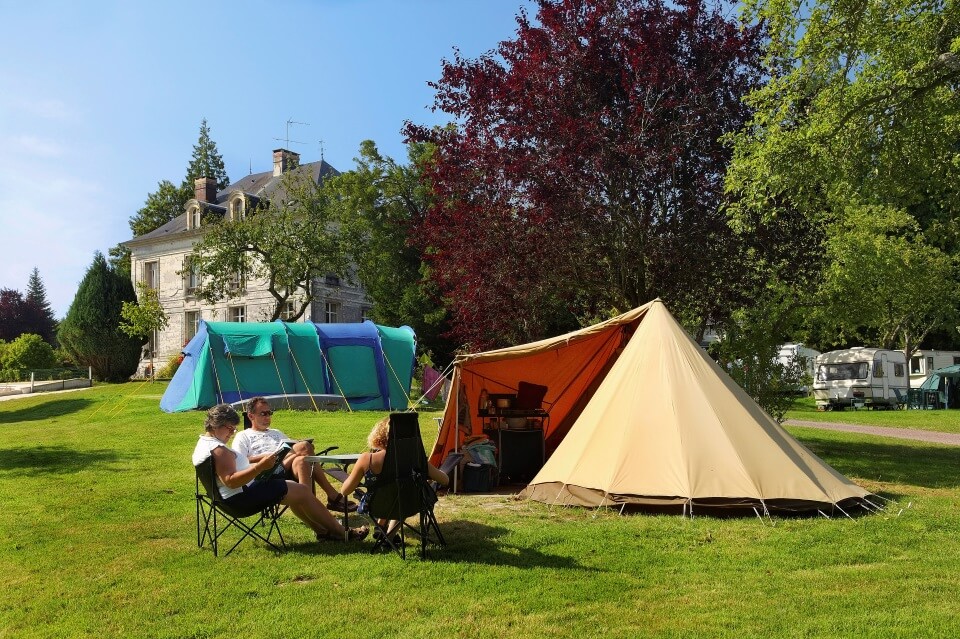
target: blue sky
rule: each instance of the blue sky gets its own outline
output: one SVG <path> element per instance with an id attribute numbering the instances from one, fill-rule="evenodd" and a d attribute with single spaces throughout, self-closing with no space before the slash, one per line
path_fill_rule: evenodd
<path id="1" fill-rule="evenodd" d="M 476 57 L 515 35 L 515 17 L 522 6 L 534 13 L 528 0 L 333 0 L 257 2 L 0 1 L 0 22 L 5 33 L 0 41 L 0 221 L 5 249 L 0 264 L 0 287 L 25 291 L 31 269 L 38 267 L 56 316 L 63 317 L 94 254 L 129 238 L 128 220 L 163 179 L 181 183 L 202 118 L 206 118 L 231 180 L 272 168 L 272 149 L 284 146 L 287 119 L 309 124 L 290 126 L 290 147 L 306 161 L 319 160 L 322 139 L 324 158 L 341 171 L 351 168 L 362 139 L 373 139 L 384 153 L 400 160 L 406 159 L 400 129 L 404 120 L 427 124 L 446 122 L 446 116 L 429 112 L 434 96 L 426 82 L 439 78 L 441 59 L 451 58 L 455 46 L 467 57 Z"/>

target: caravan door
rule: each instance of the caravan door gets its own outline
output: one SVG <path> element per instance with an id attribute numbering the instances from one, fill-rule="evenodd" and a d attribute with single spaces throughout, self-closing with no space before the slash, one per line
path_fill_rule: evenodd
<path id="1" fill-rule="evenodd" d="M 891 394 L 890 385 L 891 371 L 888 366 L 888 357 L 886 353 L 880 355 L 880 368 L 882 376 L 882 399 L 884 403 L 887 403 Z M 875 404 L 877 399 L 875 396 Z"/>

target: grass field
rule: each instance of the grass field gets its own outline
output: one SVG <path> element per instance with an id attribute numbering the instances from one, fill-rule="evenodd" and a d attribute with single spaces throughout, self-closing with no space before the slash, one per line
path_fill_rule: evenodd
<path id="1" fill-rule="evenodd" d="M 806 397 L 795 400 L 792 410 L 787 412 L 786 419 L 813 421 L 838 422 L 865 425 L 901 428 L 911 428 L 952 433 L 960 433 L 960 410 L 873 410 L 863 409 L 859 410 L 847 409 L 840 411 L 817 411 L 813 398 Z"/>
<path id="2" fill-rule="evenodd" d="M 260 544 L 247 542 L 226 559 L 196 548 L 193 469 L 188 461 L 203 421 L 200 413 L 165 415 L 157 407 L 163 384 L 128 384 L 0 402 L 0 495 L 0 637 L 264 637 L 365 636 L 490 638 L 509 637 L 949 637 L 960 635 L 960 615 L 955 601 L 960 585 L 960 449 L 806 428 L 791 431 L 836 469 L 891 500 L 886 513 L 857 518 L 687 519 L 676 516 L 618 516 L 610 512 L 546 507 L 501 496 L 458 495 L 441 498 L 437 514 L 449 544 L 426 561 L 369 554 L 371 540 L 359 545 L 316 543 L 304 525 L 286 515 L 284 533 L 293 548 L 278 556 Z M 310 436 L 348 451 L 360 450 L 376 414 L 313 414 L 280 411 L 274 424 L 292 436 Z M 430 414 L 420 418 L 427 445 L 436 429 Z M 861 419 L 866 413 L 830 413 L 831 421 Z M 929 419 L 912 411 L 899 413 L 903 420 Z M 807 419 L 801 408 L 789 416 Z"/>

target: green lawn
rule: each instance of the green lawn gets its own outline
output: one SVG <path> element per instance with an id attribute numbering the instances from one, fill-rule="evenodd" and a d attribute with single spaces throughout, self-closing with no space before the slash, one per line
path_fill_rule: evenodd
<path id="1" fill-rule="evenodd" d="M 792 409 L 787 412 L 785 418 L 798 420 L 836 422 L 899 428 L 911 428 L 952 433 L 960 433 L 960 410 L 877 410 L 863 409 L 859 410 L 847 409 L 839 411 L 817 411 L 813 398 L 798 398 L 794 403 Z"/>
<path id="2" fill-rule="evenodd" d="M 306 527 L 286 515 L 284 533 L 293 547 L 279 557 L 258 543 L 247 542 L 227 558 L 196 548 L 193 473 L 189 458 L 203 421 L 200 413 L 165 415 L 157 407 L 163 384 L 128 384 L 0 402 L 0 495 L 0 637 L 263 637 L 364 636 L 492 638 L 507 637 L 951 637 L 960 634 L 955 594 L 960 590 L 960 449 L 804 428 L 792 432 L 837 469 L 892 501 L 886 513 L 858 518 L 686 519 L 676 516 L 617 516 L 611 512 L 547 507 L 502 496 L 459 495 L 441 498 L 437 514 L 449 544 L 426 561 L 365 553 L 372 544 L 316 543 Z M 313 414 L 280 411 L 274 424 L 292 436 L 310 436 L 348 451 L 360 450 L 376 414 Z M 435 425 L 431 413 L 420 418 L 426 440 L 431 440 Z M 859 416 L 849 411 L 830 415 L 833 419 Z"/>

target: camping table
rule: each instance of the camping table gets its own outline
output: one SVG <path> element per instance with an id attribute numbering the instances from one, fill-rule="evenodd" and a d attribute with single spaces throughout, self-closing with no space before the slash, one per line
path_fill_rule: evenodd
<path id="1" fill-rule="evenodd" d="M 321 466 L 328 464 L 336 467 L 337 474 L 330 473 L 340 481 L 344 481 L 349 474 L 349 468 L 357 462 L 362 454 L 356 453 L 354 454 L 329 454 L 306 456 L 305 459 L 311 466 L 311 477 L 315 464 L 321 464 Z M 348 513 L 344 512 L 342 515 L 342 521 L 344 528 L 348 527 Z"/>
<path id="2" fill-rule="evenodd" d="M 356 454 L 329 454 L 306 456 L 305 460 L 311 464 L 311 474 L 316 463 L 322 465 L 329 464 L 334 466 L 345 475 L 349 475 L 349 467 L 355 464 L 362 454 Z"/>

